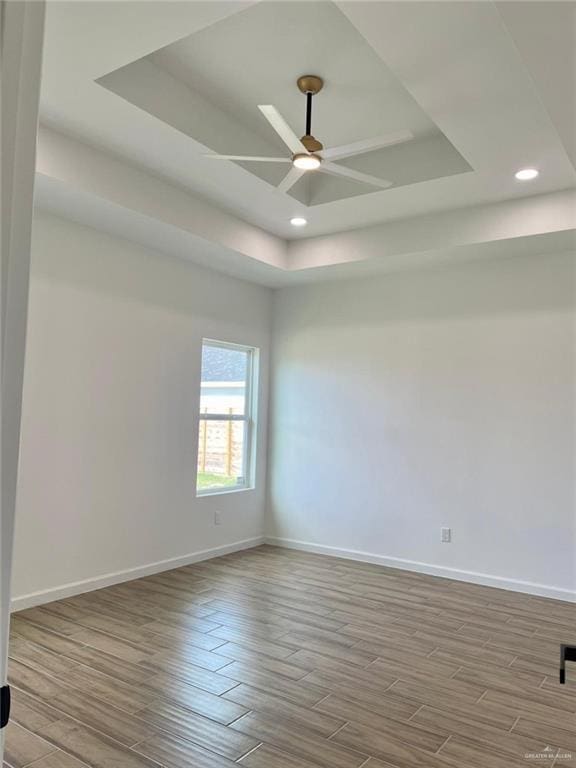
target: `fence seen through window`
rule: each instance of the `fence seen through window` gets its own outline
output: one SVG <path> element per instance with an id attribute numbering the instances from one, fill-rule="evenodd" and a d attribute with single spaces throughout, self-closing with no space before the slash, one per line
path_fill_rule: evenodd
<path id="1" fill-rule="evenodd" d="M 254 424 L 253 403 L 256 349 L 205 339 L 202 349 L 202 364 L 198 456 L 197 491 L 200 494 L 245 488 L 251 485 Z"/>

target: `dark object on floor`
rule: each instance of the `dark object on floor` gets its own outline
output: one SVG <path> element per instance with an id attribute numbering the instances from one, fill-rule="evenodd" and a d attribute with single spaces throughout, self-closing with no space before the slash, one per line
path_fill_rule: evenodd
<path id="1" fill-rule="evenodd" d="M 566 679 L 566 675 L 565 668 L 566 661 L 572 662 L 576 662 L 576 645 L 568 645 L 562 644 L 560 647 L 560 684 L 565 684 Z"/>
<path id="2" fill-rule="evenodd" d="M 10 687 L 7 685 L 0 687 L 0 729 L 4 728 L 8 724 L 10 715 Z"/>

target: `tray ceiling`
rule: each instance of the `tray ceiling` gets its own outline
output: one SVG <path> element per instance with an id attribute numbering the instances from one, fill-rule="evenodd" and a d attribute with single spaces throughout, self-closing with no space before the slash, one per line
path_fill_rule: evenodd
<path id="1" fill-rule="evenodd" d="M 119 232 L 129 209 L 217 242 L 245 259 L 275 263 L 286 242 L 305 244 L 328 236 L 320 256 L 314 251 L 314 267 L 337 258 L 331 237 L 352 229 L 358 234 L 337 257 L 362 260 L 365 248 L 351 245 L 368 226 L 390 233 L 394 222 L 427 221 L 433 231 L 441 211 L 490 206 L 490 216 L 499 221 L 498 207 L 516 199 L 541 197 L 574 187 L 574 42 L 575 2 L 394 2 L 277 2 L 242 0 L 113 2 L 52 0 L 47 5 L 40 120 L 56 138 L 45 144 L 42 161 L 44 177 L 67 188 L 65 210 L 83 188 L 100 219 L 111 215 Z M 410 129 L 416 138 L 409 143 L 345 161 L 351 168 L 392 179 L 393 187 L 377 190 L 315 174 L 285 195 L 273 187 L 285 169 L 208 160 L 207 151 L 282 154 L 285 150 L 256 108 L 257 103 L 273 103 L 302 134 L 305 101 L 294 85 L 297 76 L 307 72 L 319 73 L 327 83 L 315 102 L 313 131 L 325 145 L 367 138 L 389 130 Z M 536 181 L 522 184 L 513 178 L 517 168 L 533 166 L 541 171 Z M 305 214 L 309 226 L 297 230 L 290 226 L 290 217 Z M 143 182 L 127 184 L 129 168 L 141 170 Z M 383 255 L 391 247 L 388 233 L 379 244 Z M 486 218 L 486 238 L 493 237 L 494 227 Z M 86 157 L 99 153 L 88 171 Z M 290 247 L 285 266 L 296 262 Z M 130 228 L 145 228 L 141 217 Z M 55 197 L 53 184 L 46 199 Z"/>
<path id="2" fill-rule="evenodd" d="M 207 150 L 227 154 L 287 156 L 286 148 L 258 111 L 258 104 L 275 104 L 299 136 L 304 134 L 305 99 L 295 85 L 299 74 L 318 73 L 325 79 L 325 87 L 313 102 L 313 133 L 327 148 L 408 129 L 414 140 L 341 162 L 348 167 L 392 181 L 395 187 L 472 171 L 470 166 L 333 2 L 300 2 L 260 3 L 171 44 L 100 78 L 98 83 L 202 144 Z M 288 193 L 307 207 L 379 191 L 376 187 L 319 173 L 307 173 Z M 284 164 L 238 162 L 239 166 L 276 187 L 288 170 Z"/>

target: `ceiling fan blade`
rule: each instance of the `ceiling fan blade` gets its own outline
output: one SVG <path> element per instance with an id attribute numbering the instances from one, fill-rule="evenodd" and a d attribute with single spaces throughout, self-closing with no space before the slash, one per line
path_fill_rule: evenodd
<path id="1" fill-rule="evenodd" d="M 287 163 L 292 162 L 291 158 L 275 157 L 242 156 L 236 155 L 206 154 L 203 156 L 210 159 L 221 160 L 241 161 L 258 162 L 272 162 Z"/>
<path id="2" fill-rule="evenodd" d="M 384 136 L 364 140 L 323 150 L 321 154 L 324 159 L 331 160 L 342 159 L 413 140 L 414 136 L 409 130 L 394 132 Z"/>
<path id="3" fill-rule="evenodd" d="M 280 183 L 277 188 L 283 192 L 288 192 L 301 177 L 307 171 L 293 167 L 286 175 Z"/>
<path id="4" fill-rule="evenodd" d="M 322 163 L 319 170 L 332 175 L 344 177 L 355 181 L 368 184 L 385 189 L 394 186 L 392 182 L 339 165 L 332 163 Z"/>
<path id="5" fill-rule="evenodd" d="M 280 137 L 293 153 L 297 153 L 308 152 L 306 148 L 282 116 L 274 106 L 270 105 L 259 105 L 258 107 L 264 116 Z"/>

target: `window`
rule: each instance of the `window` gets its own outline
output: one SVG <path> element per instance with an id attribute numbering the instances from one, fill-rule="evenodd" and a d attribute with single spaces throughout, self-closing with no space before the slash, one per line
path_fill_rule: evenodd
<path id="1" fill-rule="evenodd" d="M 252 487 L 255 426 L 255 411 L 254 402 L 257 391 L 257 349 L 204 339 L 202 349 L 202 363 L 197 480 L 197 495 L 203 495 Z"/>

